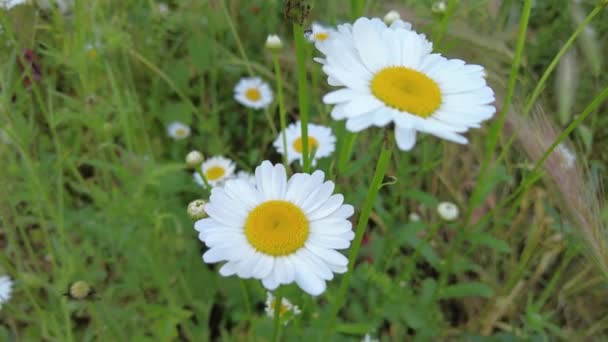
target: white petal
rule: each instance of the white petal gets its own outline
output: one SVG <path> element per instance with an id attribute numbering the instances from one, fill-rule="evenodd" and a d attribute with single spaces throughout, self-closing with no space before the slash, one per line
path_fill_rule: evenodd
<path id="1" fill-rule="evenodd" d="M 347 102 L 353 99 L 357 94 L 356 92 L 352 90 L 347 88 L 343 88 L 343 89 L 336 90 L 327 94 L 323 97 L 323 102 L 327 104 L 336 104 L 344 102 Z"/>
<path id="2" fill-rule="evenodd" d="M 412 149 L 415 144 L 416 140 L 416 132 L 414 128 L 395 126 L 395 135 L 396 141 L 398 148 L 404 151 L 408 151 Z"/>
<path id="3" fill-rule="evenodd" d="M 375 72 L 385 67 L 388 63 L 388 58 L 389 52 L 387 47 L 379 32 L 371 27 L 369 19 L 363 17 L 358 19 L 353 26 L 353 32 L 354 44 L 358 51 L 362 61 L 371 72 Z"/>
<path id="4" fill-rule="evenodd" d="M 339 208 L 340 208 L 344 200 L 344 196 L 340 194 L 337 194 L 330 196 L 328 200 L 321 206 L 316 210 L 311 213 L 308 217 L 310 221 L 321 219 L 328 216 L 334 212 Z"/>

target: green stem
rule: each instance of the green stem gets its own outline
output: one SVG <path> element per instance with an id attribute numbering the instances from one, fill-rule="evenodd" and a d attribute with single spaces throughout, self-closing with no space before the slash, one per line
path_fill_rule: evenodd
<path id="1" fill-rule="evenodd" d="M 274 311 L 273 315 L 274 319 L 273 328 L 273 333 L 271 341 L 275 342 L 279 340 L 281 324 L 280 323 L 280 319 L 283 295 L 282 294 L 282 288 L 280 285 L 275 292 L 276 294 L 274 304 Z"/>
<path id="2" fill-rule="evenodd" d="M 340 150 L 338 162 L 338 171 L 341 175 L 345 171 L 351 156 L 354 145 L 357 135 L 358 134 L 350 132 L 345 128 L 344 128 L 342 137 Z"/>
<path id="3" fill-rule="evenodd" d="M 284 100 L 283 95 L 283 85 L 281 72 L 279 60 L 279 55 L 277 52 L 273 52 L 274 67 L 276 83 L 277 94 L 277 98 L 279 109 L 280 129 L 282 137 L 283 152 L 283 163 L 286 168 L 288 168 L 288 157 L 287 142 L 285 133 L 286 127 L 286 112 Z"/>
<path id="4" fill-rule="evenodd" d="M 441 19 L 440 25 L 436 35 L 433 40 L 433 44 L 439 49 L 441 43 L 445 35 L 449 21 L 455 8 L 457 4 L 457 0 L 450 0 L 448 3 L 447 8 Z"/>
<path id="5" fill-rule="evenodd" d="M 338 313 L 344 301 L 352 276 L 355 264 L 366 228 L 377 196 L 382 184 L 383 179 L 389 164 L 391 155 L 391 148 L 385 144 L 378 159 L 375 171 L 359 219 L 356 229 L 356 235 L 349 253 L 348 269 L 341 282 L 337 297 L 333 303 L 328 321 L 324 329 L 323 340 L 327 340 L 335 322 Z"/>
<path id="6" fill-rule="evenodd" d="M 246 139 L 247 147 L 251 145 L 252 138 L 253 124 L 253 110 L 250 108 L 248 108 L 247 112 L 247 116 L 246 135 Z"/>
<path id="7" fill-rule="evenodd" d="M 527 28 L 531 10 L 532 0 L 525 0 L 522 12 L 519 33 L 516 46 L 516 50 L 508 82 L 507 90 L 501 111 L 498 116 L 498 119 L 494 121 L 489 130 L 488 135 L 488 141 L 486 145 L 486 149 L 484 158 L 482 162 L 481 169 L 478 178 L 478 183 L 471 198 L 477 198 L 477 193 L 485 187 L 481 186 L 485 179 L 486 174 L 500 135 L 501 130 L 504 125 L 516 84 L 522 55 L 523 55 L 523 49 L 525 45 Z M 468 219 L 472 212 L 470 205 L 467 211 L 466 221 L 468 224 Z"/>
<path id="8" fill-rule="evenodd" d="M 306 45 L 303 28 L 295 22 L 293 25 L 293 31 L 296 48 L 298 91 L 299 108 L 301 124 L 302 149 L 303 161 L 303 172 L 310 172 L 310 159 L 308 141 L 308 119 L 309 103 L 306 67 Z"/>
<path id="9" fill-rule="evenodd" d="M 365 0 L 351 0 L 351 15 L 353 20 L 354 20 L 362 16 L 365 8 Z"/>
<path id="10" fill-rule="evenodd" d="M 249 297 L 249 293 L 244 279 L 240 279 L 241 289 L 242 290 L 244 303 L 247 315 L 247 322 L 250 323 L 252 318 L 252 311 Z"/>
<path id="11" fill-rule="evenodd" d="M 242 43 L 239 36 L 233 21 L 227 8 L 224 0 L 222 0 L 221 3 L 222 9 L 235 40 L 240 54 L 242 59 L 246 62 L 246 67 L 250 76 L 254 75 L 251 65 L 243 47 Z"/>
<path id="12" fill-rule="evenodd" d="M 205 175 L 203 171 L 202 170 L 202 165 L 196 168 L 197 173 L 200 175 L 200 176 L 205 186 L 206 191 L 210 192 L 211 191 L 211 187 L 207 180 Z"/>

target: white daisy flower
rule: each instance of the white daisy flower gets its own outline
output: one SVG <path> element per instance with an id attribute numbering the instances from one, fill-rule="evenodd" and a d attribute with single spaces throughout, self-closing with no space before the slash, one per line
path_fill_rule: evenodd
<path id="1" fill-rule="evenodd" d="M 201 170 L 210 186 L 213 187 L 221 185 L 228 179 L 229 179 L 233 176 L 235 169 L 235 164 L 233 161 L 222 156 L 214 156 L 204 161 L 201 166 Z M 201 176 L 197 171 L 193 175 L 196 182 L 201 186 L 206 187 Z"/>
<path id="2" fill-rule="evenodd" d="M 3 304 L 7 302 L 11 297 L 13 284 L 14 284 L 10 276 L 5 275 L 0 277 L 0 308 L 1 308 Z"/>
<path id="3" fill-rule="evenodd" d="M 22 4 L 26 4 L 27 2 L 27 0 L 0 0 L 0 8 L 5 8 L 3 9 L 9 10 L 14 7 Z"/>
<path id="4" fill-rule="evenodd" d="M 168 136 L 176 140 L 181 140 L 186 138 L 190 135 L 191 131 L 190 127 L 180 122 L 175 121 L 177 122 L 171 122 L 167 127 L 167 132 Z"/>
<path id="5" fill-rule="evenodd" d="M 332 181 L 324 181 L 324 173 L 318 170 L 311 174 L 296 173 L 288 181 L 284 166 L 280 164 L 273 165 L 267 160 L 255 169 L 256 183 L 255 187 L 240 179 L 228 180 L 223 187 L 214 188 L 205 209 L 209 217 L 195 222 L 195 228 L 199 233 L 199 239 L 210 248 L 203 255 L 203 260 L 208 263 L 226 262 L 218 272 L 223 276 L 237 275 L 242 278 L 260 279 L 267 290 L 274 290 L 280 285 L 294 282 L 304 291 L 315 296 L 325 292 L 326 281 L 333 279 L 333 273 L 343 273 L 347 271 L 348 259 L 336 250 L 348 248 L 354 236 L 351 223 L 348 219 L 354 212 L 354 207 L 342 203 L 344 198 L 341 194 L 332 195 L 335 186 Z"/>
<path id="6" fill-rule="evenodd" d="M 456 220 L 459 216 L 459 210 L 455 203 L 445 201 L 447 202 L 442 202 L 438 204 L 437 211 L 440 217 L 445 220 L 447 221 L 451 221 Z"/>
<path id="7" fill-rule="evenodd" d="M 236 101 L 247 107 L 257 109 L 263 109 L 272 103 L 273 99 L 273 93 L 269 85 L 260 78 L 258 77 L 253 77 L 251 78 L 242 78 L 237 84 L 234 89 L 234 97 Z"/>
<path id="8" fill-rule="evenodd" d="M 294 315 L 300 315 L 301 311 L 297 305 L 293 305 L 290 301 L 283 297 L 281 301 L 281 305 L 279 313 L 280 313 L 280 318 L 286 317 L 288 319 L 283 323 L 287 325 L 288 321 L 289 315 L 293 314 Z M 276 302 L 275 296 L 271 293 L 267 291 L 267 298 L 265 304 L 265 309 L 266 315 L 270 318 L 274 318 L 274 314 Z"/>
<path id="9" fill-rule="evenodd" d="M 327 27 L 313 21 L 311 29 L 306 35 L 306 38 L 311 42 L 316 44 L 323 43 L 327 41 L 334 36 L 337 32 L 335 29 Z"/>
<path id="10" fill-rule="evenodd" d="M 312 166 L 316 165 L 316 159 L 329 156 L 334 152 L 336 139 L 329 127 L 308 123 L 308 154 L 315 150 L 312 160 Z M 301 122 L 299 121 L 286 127 L 285 132 L 288 162 L 290 163 L 298 159 L 302 165 L 303 161 L 303 147 L 301 131 Z M 280 154 L 285 154 L 283 143 L 283 131 L 274 142 L 274 146 Z"/>
<path id="11" fill-rule="evenodd" d="M 244 171 L 238 171 L 236 175 L 236 179 L 241 179 L 245 181 L 249 184 L 253 186 L 255 186 L 256 182 L 256 179 L 254 175 L 248 172 Z"/>
<path id="12" fill-rule="evenodd" d="M 429 133 L 441 138 L 463 144 L 468 140 L 460 134 L 471 128 L 479 128 L 481 122 L 492 117 L 495 112 L 493 91 L 486 84 L 483 67 L 476 65 L 468 65 L 462 60 L 444 58 L 439 54 L 432 54 L 432 44 L 422 35 L 407 29 L 407 24 L 399 20 L 388 27 L 379 19 L 360 18 L 353 25 L 347 24 L 338 26 L 338 35 L 318 50 L 325 54 L 323 69 L 330 85 L 343 87 L 324 96 L 323 101 L 328 104 L 335 104 L 331 114 L 334 119 L 346 119 L 346 128 L 355 133 L 373 125 L 384 126 L 394 122 L 396 142 L 400 150 L 411 150 L 415 144 L 417 131 Z"/>

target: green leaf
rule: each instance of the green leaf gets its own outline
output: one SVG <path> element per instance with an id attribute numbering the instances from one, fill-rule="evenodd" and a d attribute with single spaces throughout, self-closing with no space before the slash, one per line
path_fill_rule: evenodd
<path id="1" fill-rule="evenodd" d="M 492 296 L 494 292 L 492 288 L 485 284 L 480 282 L 468 282 L 466 283 L 460 283 L 448 286 L 441 290 L 441 298 L 444 299 L 454 298 L 475 297 L 483 297 L 487 298 Z"/>
<path id="2" fill-rule="evenodd" d="M 499 252 L 506 253 L 510 253 L 511 249 L 509 245 L 505 242 L 496 238 L 490 234 L 483 232 L 473 232 L 468 234 L 468 238 L 469 242 L 475 245 L 484 245 L 493 249 Z"/>

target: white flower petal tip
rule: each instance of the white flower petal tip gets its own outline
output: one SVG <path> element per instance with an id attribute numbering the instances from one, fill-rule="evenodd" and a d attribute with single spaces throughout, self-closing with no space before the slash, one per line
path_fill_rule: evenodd
<path id="1" fill-rule="evenodd" d="M 199 233 L 199 238 L 209 248 L 203 255 L 203 260 L 208 263 L 225 262 L 219 271 L 222 276 L 236 275 L 242 278 L 259 279 L 268 290 L 276 289 L 279 285 L 295 283 L 308 294 L 318 296 L 326 290 L 326 281 L 333 278 L 333 273 L 345 272 L 349 260 L 336 250 L 347 248 L 354 237 L 352 225 L 348 219 L 353 213 L 353 207 L 343 203 L 344 197 L 339 194 L 333 194 L 334 182 L 324 180 L 324 173 L 318 170 L 312 174 L 298 173 L 287 179 L 285 167 L 281 164 L 273 164 L 265 160 L 255 170 L 254 184 L 239 179 L 227 181 L 223 188 L 214 188 L 208 202 L 204 209 L 209 217 L 195 222 L 195 228 Z"/>
<path id="2" fill-rule="evenodd" d="M 331 156 L 335 149 L 336 138 L 332 132 L 331 128 L 324 126 L 309 123 L 307 132 L 308 138 L 308 154 L 312 156 L 312 165 L 315 166 L 318 159 Z M 302 126 L 300 120 L 286 127 L 285 131 L 280 133 L 273 144 L 278 153 L 287 156 L 288 163 L 298 160 L 302 166 L 303 162 L 303 151 L 304 145 L 301 132 Z M 285 136 L 285 141 L 282 140 Z"/>
<path id="3" fill-rule="evenodd" d="M 415 145 L 417 132 L 427 133 L 460 144 L 466 144 L 467 140 L 462 134 L 473 128 L 480 128 L 482 122 L 491 118 L 495 112 L 493 90 L 487 85 L 483 67 L 466 63 L 458 59 L 449 59 L 432 52 L 432 43 L 423 35 L 411 30 L 411 25 L 397 18 L 398 13 L 388 13 L 386 21 L 393 20 L 389 26 L 379 18 L 359 18 L 352 24 L 339 25 L 335 35 L 316 48 L 324 55 L 318 59 L 330 85 L 340 88 L 330 92 L 323 97 L 323 102 L 334 106 L 330 115 L 337 120 L 346 120 L 346 127 L 349 131 L 356 132 L 375 126 L 382 127 L 392 123 L 396 126 L 395 132 L 398 149 L 409 152 Z"/>
<path id="4" fill-rule="evenodd" d="M 273 94 L 272 90 L 268 84 L 258 77 L 252 77 L 240 79 L 234 89 L 234 97 L 236 101 L 246 107 L 254 109 L 263 109 L 269 106 L 273 100 Z"/>

